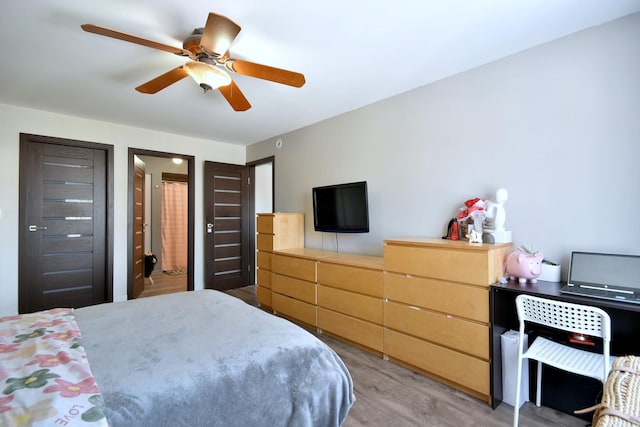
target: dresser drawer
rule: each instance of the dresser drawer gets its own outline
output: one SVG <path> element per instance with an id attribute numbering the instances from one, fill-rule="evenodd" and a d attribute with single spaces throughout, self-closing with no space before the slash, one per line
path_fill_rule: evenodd
<path id="1" fill-rule="evenodd" d="M 489 321 L 489 298 L 488 288 L 460 284 L 438 280 L 414 277 L 391 273 L 385 273 L 384 280 L 384 297 L 391 300 L 470 319 L 486 323 Z"/>
<path id="2" fill-rule="evenodd" d="M 396 245 L 389 243 L 384 246 L 384 270 L 445 280 L 486 286 L 498 282 L 503 275 L 504 257 L 508 248 L 500 247 L 491 250 L 486 248 L 474 250 L 468 246 L 463 249 L 440 247 L 401 245 Z"/>
<path id="3" fill-rule="evenodd" d="M 316 283 L 317 279 L 316 261 L 312 259 L 301 258 L 277 254 L 272 257 L 271 262 L 272 272 Z"/>
<path id="4" fill-rule="evenodd" d="M 267 214 L 261 214 L 257 216 L 257 221 L 256 228 L 258 233 L 274 234 L 274 224 L 275 216 Z"/>
<path id="5" fill-rule="evenodd" d="M 325 308 L 377 324 L 382 326 L 382 299 L 354 293 L 329 287 L 318 285 L 317 292 L 318 305 Z"/>
<path id="6" fill-rule="evenodd" d="M 315 305 L 317 301 L 316 294 L 316 284 L 314 283 L 301 280 L 273 273 L 271 277 L 271 291 L 313 304 Z"/>
<path id="7" fill-rule="evenodd" d="M 384 333 L 384 353 L 391 357 L 411 365 L 472 390 L 484 396 L 489 396 L 490 392 L 489 384 L 490 378 L 489 362 L 467 355 L 385 328 Z"/>
<path id="8" fill-rule="evenodd" d="M 300 301 L 284 295 L 273 292 L 272 295 L 272 307 L 275 313 L 290 318 L 298 320 L 308 325 L 315 327 L 317 326 L 316 313 L 316 307 L 315 305 Z"/>
<path id="9" fill-rule="evenodd" d="M 382 297 L 383 291 L 383 275 L 381 270 L 377 270 L 351 266 L 328 263 L 320 261 L 318 264 L 318 283 L 371 296 Z"/>
<path id="10" fill-rule="evenodd" d="M 270 271 L 262 269 L 258 269 L 257 272 L 257 283 L 258 287 L 271 289 L 272 275 Z"/>
<path id="11" fill-rule="evenodd" d="M 274 249 L 274 234 L 267 234 L 259 233 L 257 236 L 257 247 L 258 251 L 263 251 L 272 252 Z"/>
<path id="12" fill-rule="evenodd" d="M 257 264 L 258 268 L 262 269 L 271 270 L 271 261 L 272 255 L 270 252 L 258 251 L 257 254 Z"/>
<path id="13" fill-rule="evenodd" d="M 317 310 L 318 327 L 321 329 L 379 352 L 383 352 L 383 328 L 380 326 L 320 307 Z"/>
<path id="14" fill-rule="evenodd" d="M 259 306 L 264 306 L 270 308 L 272 307 L 272 293 L 270 289 L 263 287 L 257 287 L 256 290 L 256 296 L 257 302 L 261 305 Z"/>
<path id="15" fill-rule="evenodd" d="M 489 360 L 489 326 L 443 314 L 391 302 L 384 302 L 384 325 L 388 328 L 472 355 L 485 360 Z"/>

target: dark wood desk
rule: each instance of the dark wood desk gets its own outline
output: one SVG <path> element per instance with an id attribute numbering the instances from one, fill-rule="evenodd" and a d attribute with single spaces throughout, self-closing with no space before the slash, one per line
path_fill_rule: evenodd
<path id="1" fill-rule="evenodd" d="M 515 298 L 520 294 L 528 294 L 546 298 L 603 308 L 610 316 L 612 329 L 611 356 L 619 356 L 632 354 L 640 355 L 640 305 L 600 299 L 561 294 L 560 289 L 565 283 L 547 282 L 540 281 L 535 284 L 520 284 L 516 281 L 511 281 L 506 284 L 491 285 L 490 296 L 491 372 L 491 391 L 493 408 L 497 407 L 503 400 L 502 381 L 502 368 L 501 335 L 508 330 L 518 330 L 519 326 L 515 305 Z M 572 414 L 574 410 L 588 407 L 598 403 L 602 387 L 599 381 L 564 372 L 545 366 L 542 381 L 542 405 Z M 530 400 L 535 401 L 535 382 L 536 363 L 531 363 L 529 376 L 530 380 Z M 530 343 L 537 335 L 552 333 L 535 328 L 528 330 Z M 567 338 L 565 333 L 552 338 L 562 340 Z M 593 346 L 580 346 L 587 351 Z M 584 418 L 589 420 L 592 414 L 588 414 Z"/>

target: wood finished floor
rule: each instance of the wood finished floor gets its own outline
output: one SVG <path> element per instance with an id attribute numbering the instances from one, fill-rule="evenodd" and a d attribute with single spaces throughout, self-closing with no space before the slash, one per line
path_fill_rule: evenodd
<path id="1" fill-rule="evenodd" d="M 414 426 L 429 427 L 453 427 L 474 426 L 483 427 L 512 425 L 513 408 L 506 404 L 501 404 L 494 410 L 487 404 L 443 384 L 333 338 L 310 331 L 334 350 L 342 359 L 350 371 L 354 384 L 356 400 L 343 427 L 358 427 L 362 426 L 389 427 Z M 520 410 L 520 426 L 542 427 L 547 426 L 587 426 L 588 422 L 546 407 L 538 408 L 528 401 Z M 255 286 L 248 286 L 226 292 L 256 307 Z"/>
<path id="2" fill-rule="evenodd" d="M 164 294 L 169 293 L 173 293 L 187 290 L 187 274 L 177 274 L 175 275 L 167 274 L 161 271 L 154 271 L 149 278 L 145 278 L 145 286 L 143 292 L 138 296 L 140 298 Z"/>
<path id="3" fill-rule="evenodd" d="M 435 427 L 451 427 L 474 426 L 480 427 L 507 426 L 512 425 L 513 407 L 503 403 L 494 410 L 485 403 L 456 390 L 403 367 L 330 337 L 310 331 L 334 350 L 342 359 L 350 371 L 354 384 L 356 400 L 343 426 L 348 427 L 372 426 L 377 427 L 401 427 L 408 426 Z M 529 401 L 520 410 L 520 426 L 542 427 L 547 426 L 588 426 L 588 422 L 546 407 L 538 408 Z M 226 292 L 256 307 L 255 286 L 246 287 L 230 290 Z"/>

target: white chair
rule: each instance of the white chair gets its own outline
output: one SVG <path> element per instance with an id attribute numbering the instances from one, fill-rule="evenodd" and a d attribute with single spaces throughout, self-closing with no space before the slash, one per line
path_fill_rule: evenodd
<path id="1" fill-rule="evenodd" d="M 516 298 L 516 305 L 519 322 L 519 342 L 513 426 L 518 426 L 521 379 L 523 358 L 537 360 L 537 383 L 536 406 L 540 406 L 541 393 L 542 363 L 566 371 L 600 380 L 604 384 L 607 379 L 614 358 L 610 358 L 610 316 L 600 308 L 546 299 L 522 294 Z M 541 336 L 537 337 L 525 352 L 523 346 L 525 327 L 525 322 L 530 322 L 573 333 L 602 338 L 602 353 L 596 353 L 578 349 L 552 341 Z"/>

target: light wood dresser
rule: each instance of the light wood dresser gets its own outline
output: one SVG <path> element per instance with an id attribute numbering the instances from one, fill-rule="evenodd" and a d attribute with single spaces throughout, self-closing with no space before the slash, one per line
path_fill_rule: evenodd
<path id="1" fill-rule="evenodd" d="M 272 274 L 272 262 L 273 252 L 280 249 L 304 247 L 304 214 L 300 213 L 262 213 L 257 215 L 257 281 L 256 296 L 259 305 L 263 307 L 272 308 L 272 294 L 271 290 Z"/>
<path id="2" fill-rule="evenodd" d="M 383 257 L 334 252 L 304 247 L 304 214 L 277 214 L 258 214 L 258 254 L 257 297 L 260 305 L 301 325 L 335 337 L 386 359 L 408 367 L 465 392 L 491 404 L 491 341 L 489 311 L 489 287 L 502 277 L 505 256 L 512 248 L 512 244 L 473 244 L 436 238 L 402 238 L 385 240 Z"/>
<path id="3" fill-rule="evenodd" d="M 470 244 L 464 241 L 422 238 L 385 239 L 384 255 L 384 354 L 388 359 L 417 369 L 425 374 L 491 403 L 490 378 L 489 285 L 497 282 L 503 274 L 504 257 L 511 248 L 512 244 Z"/>

